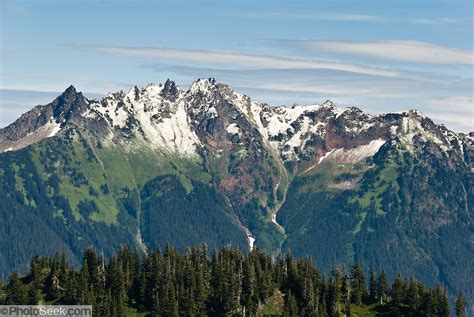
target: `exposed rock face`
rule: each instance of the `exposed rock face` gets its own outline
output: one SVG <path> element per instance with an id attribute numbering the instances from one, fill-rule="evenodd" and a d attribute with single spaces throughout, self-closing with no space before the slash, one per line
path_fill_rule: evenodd
<path id="1" fill-rule="evenodd" d="M 100 101 L 87 99 L 72 86 L 50 104 L 36 107 L 24 114 L 14 123 L 0 131 L 0 151 L 13 151 L 76 127 L 91 139 L 107 145 L 118 145 L 131 153 L 145 149 L 190 159 L 203 159 L 216 184 L 225 192 L 231 204 L 238 209 L 243 223 L 247 226 L 251 220 L 243 215 L 247 209 L 261 209 L 263 215 L 275 213 L 283 202 L 291 177 L 301 175 L 310 175 L 318 171 L 324 162 L 353 165 L 372 157 L 384 143 L 393 143 L 411 153 L 428 147 L 441 158 L 447 156 L 465 165 L 472 164 L 472 137 L 461 133 L 455 133 L 433 123 L 430 119 L 415 111 L 401 113 L 372 116 L 355 107 L 339 109 L 331 101 L 307 106 L 274 107 L 254 101 L 247 96 L 238 93 L 228 86 L 209 78 L 196 80 L 187 91 L 183 91 L 170 79 L 163 85 L 150 84 L 142 88 L 134 87 L 126 93 L 121 91 L 109 94 Z M 331 184 L 335 188 L 350 188 L 356 184 Z"/>
<path id="2" fill-rule="evenodd" d="M 78 93 L 74 87 L 70 86 L 58 97 L 51 103 L 47 105 L 34 107 L 32 110 L 24 114 L 12 124 L 0 130 L 0 151 L 14 150 L 19 149 L 39 141 L 45 138 L 53 136 L 60 131 L 60 129 L 68 123 L 78 123 L 83 120 L 82 115 L 88 108 L 90 103 L 80 92 Z"/>
<path id="3" fill-rule="evenodd" d="M 215 181 L 228 196 L 231 203 L 242 209 L 259 207 L 269 213 L 283 202 L 290 174 L 307 175 L 316 172 L 324 160 L 342 164 L 355 164 L 374 155 L 385 142 L 395 142 L 410 152 L 429 146 L 464 162 L 470 165 L 472 153 L 472 137 L 450 131 L 433 123 L 430 119 L 415 111 L 396 114 L 372 116 L 355 107 L 339 109 L 329 100 L 319 105 L 284 107 L 274 107 L 256 102 L 211 78 L 196 80 L 187 91 L 181 90 L 173 81 L 167 80 L 164 85 L 150 84 L 143 88 L 133 87 L 128 93 L 120 92 L 109 94 L 100 101 L 87 99 L 72 86 L 50 104 L 36 107 L 24 114 L 14 123 L 0 131 L 0 151 L 10 151 L 22 148 L 71 127 L 79 128 L 85 134 L 109 144 L 118 144 L 132 152 L 140 149 L 147 148 L 188 158 L 203 158 Z M 250 221 L 244 217 L 243 223 Z"/>
<path id="4" fill-rule="evenodd" d="M 197 155 L 197 149 L 205 145 L 216 149 L 230 141 L 234 143 L 260 143 L 260 150 L 270 147 L 275 150 L 283 161 L 295 161 L 303 163 L 317 161 L 326 153 L 337 148 L 354 148 L 378 139 L 386 140 L 397 137 L 409 143 L 430 141 L 446 149 L 454 142 L 461 151 L 460 145 L 468 146 L 473 137 L 459 133 L 455 133 L 435 124 L 428 118 L 415 111 L 399 114 L 388 114 L 377 116 L 371 116 L 354 107 L 339 110 L 330 100 L 319 105 L 284 107 L 273 107 L 253 101 L 249 97 L 237 93 L 227 86 L 210 79 L 196 81 L 185 93 L 173 81 L 167 80 L 164 85 L 151 84 L 141 89 L 134 87 L 127 93 L 120 92 L 108 95 L 100 101 L 88 100 L 72 86 L 50 104 L 36 107 L 24 114 L 12 124 L 0 130 L 0 149 L 5 151 L 10 142 L 17 142 L 53 122 L 62 128 L 68 124 L 84 125 L 101 133 L 112 132 L 115 138 L 142 138 L 166 151 L 189 155 Z M 181 142 L 180 146 L 176 147 L 176 142 Z"/>
<path id="5" fill-rule="evenodd" d="M 214 243 L 245 243 L 245 234 L 250 246 L 256 245 L 275 254 L 289 249 L 301 255 L 325 256 L 327 266 L 372 259 L 397 273 L 400 269 L 382 261 L 390 256 L 397 263 L 417 262 L 417 269 L 408 273 L 421 272 L 424 280 L 436 280 L 448 283 L 452 289 L 467 289 L 457 285 L 464 279 L 444 278 L 448 271 L 439 264 L 449 260 L 432 248 L 431 240 L 458 231 L 453 239 L 468 250 L 472 249 L 472 221 L 474 150 L 474 134 L 457 133 L 435 123 L 417 111 L 372 116 L 355 107 L 339 109 L 330 101 L 306 106 L 274 107 L 255 101 L 212 79 L 196 80 L 186 92 L 171 81 L 109 94 L 100 100 L 89 100 L 71 86 L 50 104 L 33 108 L 8 127 L 0 129 L 0 155 L 6 163 L 4 168 L 21 169 L 11 162 L 20 148 L 35 149 L 31 155 L 45 172 L 48 193 L 61 194 L 47 199 L 58 205 L 41 208 L 58 213 L 96 202 L 96 209 L 115 205 L 129 214 L 99 217 L 97 209 L 92 223 L 106 220 L 134 233 L 139 246 L 153 246 L 161 237 L 153 236 L 155 228 L 166 231 L 167 225 L 152 223 L 164 218 L 174 221 L 159 205 L 172 209 L 175 202 L 161 199 L 172 197 L 176 191 L 183 195 L 184 206 L 197 209 L 201 200 L 219 199 L 212 222 L 222 218 L 221 225 L 234 231 L 230 242 L 218 229 L 213 233 Z M 18 171 L 17 176 L 8 175 L 11 188 L 16 188 L 14 201 L 23 190 L 18 179 L 32 173 Z M 195 222 L 204 219 L 208 210 L 200 210 L 200 214 L 193 214 Z M 96 170 L 83 168 L 84 157 Z M 405 248 L 407 256 L 399 258 L 398 248 Z M 31 195 L 27 194 L 23 200 L 29 209 Z M 186 221 L 186 211 L 174 210 L 183 217 L 180 221 Z M 65 148 L 57 156 L 52 145 Z M 167 237 L 175 237 L 175 232 L 161 232 Z M 46 147 L 27 147 L 37 143 Z M 205 195 L 207 186 L 213 190 Z M 42 178 L 37 176 L 30 184 Z"/>

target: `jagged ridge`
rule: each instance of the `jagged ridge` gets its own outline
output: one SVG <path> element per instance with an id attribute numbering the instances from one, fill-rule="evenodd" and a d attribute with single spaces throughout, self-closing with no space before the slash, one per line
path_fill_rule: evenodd
<path id="1" fill-rule="evenodd" d="M 445 236 L 443 225 L 458 234 L 456 243 L 472 249 L 468 231 L 473 198 L 472 180 L 473 136 L 448 130 L 417 111 L 372 116 L 355 107 L 339 109 L 330 101 L 307 106 L 275 107 L 255 101 L 212 79 L 196 80 L 186 92 L 169 80 L 163 85 L 150 84 L 142 88 L 134 87 L 127 92 L 112 93 L 99 100 L 89 100 L 71 86 L 51 104 L 36 107 L 9 126 L 0 130 L 0 156 L 6 167 L 14 170 L 15 177 L 7 180 L 22 191 L 21 179 L 29 178 L 24 166 L 8 161 L 17 154 L 27 153 L 48 182 L 54 185 L 56 176 L 60 179 L 59 191 L 80 221 L 101 222 L 129 230 L 142 249 L 163 242 L 163 237 L 182 238 L 171 231 L 179 218 L 179 228 L 189 231 L 208 212 L 213 214 L 212 222 L 227 230 L 228 235 L 218 230 L 207 235 L 201 229 L 198 236 L 216 244 L 225 242 L 241 245 L 247 235 L 249 247 L 255 244 L 275 255 L 290 248 L 300 255 L 311 254 L 316 259 L 321 252 L 328 260 L 322 267 L 366 259 L 363 254 L 376 253 L 372 258 L 383 262 L 379 253 L 390 247 L 405 249 L 411 261 L 419 262 L 417 272 L 426 280 L 438 280 L 448 283 L 450 289 L 462 289 L 463 279 L 455 280 L 440 262 L 449 261 L 430 249 L 428 236 Z M 374 233 L 373 224 L 382 223 L 378 238 L 383 244 L 363 252 L 364 236 Z M 99 210 L 81 217 L 78 212 L 91 201 L 110 212 Z M 219 197 L 213 208 L 199 209 L 201 197 Z M 76 185 L 73 179 L 82 172 L 92 179 Z M 34 205 L 30 192 L 5 196 L 23 195 L 24 204 Z M 397 265 L 407 260 L 398 253 L 390 253 Z M 118 210 L 123 207 L 131 213 L 125 221 Z M 347 235 L 333 234 L 331 226 L 344 231 Z M 56 150 L 65 153 L 63 158 L 49 155 Z M 175 192 L 183 194 L 178 210 Z M 173 210 L 176 214 L 170 215 L 156 206 Z M 416 230 L 421 232 L 419 240 L 410 233 Z M 93 172 L 81 166 L 85 163 L 94 167 Z M 196 242 L 180 240 L 186 246 Z M 171 225 L 160 223 L 165 218 Z M 335 240 L 342 245 L 334 247 Z M 418 175 L 413 181 L 410 174 Z M 73 241 L 79 237 L 68 237 Z"/>
<path id="2" fill-rule="evenodd" d="M 327 153 L 337 148 L 350 149 L 377 139 L 387 140 L 393 137 L 398 137 L 406 142 L 407 146 L 411 147 L 415 135 L 422 141 L 432 141 L 446 150 L 454 146 L 463 151 L 463 145 L 473 141 L 468 135 L 447 130 L 444 126 L 436 125 L 427 117 L 416 111 L 371 116 L 354 107 L 339 109 L 329 100 L 319 105 L 284 107 L 274 107 L 251 100 L 248 96 L 237 93 L 228 86 L 216 82 L 213 78 L 195 81 L 187 91 L 181 90 L 174 82 L 169 80 L 163 85 L 150 84 L 140 89 L 135 86 L 128 92 L 110 93 L 100 101 L 87 99 L 72 86 L 50 104 L 36 107 L 24 114 L 16 121 L 0 131 L 0 151 L 15 150 L 56 134 L 61 129 L 72 123 L 78 124 L 82 120 L 106 123 L 102 130 L 114 135 L 101 136 L 112 138 L 119 132 L 128 139 L 135 137 L 163 150 L 182 155 L 195 155 L 202 142 L 196 135 L 196 128 L 201 122 L 197 121 L 228 115 L 217 108 L 215 104 L 222 101 L 229 103 L 257 129 L 265 142 L 275 148 L 283 160 L 309 161 L 318 160 Z M 233 117 L 229 121 L 226 131 L 232 135 L 239 135 L 240 127 Z"/>

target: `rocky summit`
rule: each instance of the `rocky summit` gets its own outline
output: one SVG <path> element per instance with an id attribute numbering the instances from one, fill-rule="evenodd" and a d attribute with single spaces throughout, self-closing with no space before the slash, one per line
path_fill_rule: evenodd
<path id="1" fill-rule="evenodd" d="M 473 213 L 473 136 L 452 131 L 416 111 L 370 115 L 355 107 L 340 109 L 330 101 L 306 106 L 274 107 L 254 100 L 213 79 L 203 79 L 195 81 L 186 92 L 171 81 L 109 94 L 100 100 L 88 99 L 72 86 L 50 104 L 37 106 L 0 131 L 0 271 L 4 278 L 13 268 L 26 272 L 30 257 L 37 254 L 49 255 L 56 251 L 65 252 L 79 264 L 83 247 L 94 246 L 108 255 L 120 244 L 131 244 L 142 250 L 162 246 L 168 241 L 179 247 L 206 243 L 210 249 L 232 244 L 244 250 L 258 247 L 276 256 L 290 251 L 297 256 L 309 255 L 322 269 L 358 262 L 366 267 L 382 268 L 390 275 L 400 272 L 407 276 L 411 275 L 431 285 L 441 282 L 452 295 L 461 290 L 468 298 L 473 298 L 474 240 Z"/>

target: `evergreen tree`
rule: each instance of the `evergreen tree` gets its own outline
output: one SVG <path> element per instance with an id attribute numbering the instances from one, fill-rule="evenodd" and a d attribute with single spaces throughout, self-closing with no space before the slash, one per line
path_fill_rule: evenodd
<path id="1" fill-rule="evenodd" d="M 435 289 L 431 291 L 432 295 L 431 298 L 433 302 L 432 303 L 432 313 L 436 316 L 444 317 L 448 317 L 449 315 L 449 303 L 448 296 L 446 291 L 442 289 L 440 285 L 438 285 Z"/>
<path id="2" fill-rule="evenodd" d="M 70 305 L 78 304 L 79 302 L 79 296 L 78 292 L 79 286 L 78 284 L 79 276 L 76 272 L 72 271 L 68 271 L 68 272 L 65 283 L 65 290 L 63 299 L 65 304 Z"/>
<path id="3" fill-rule="evenodd" d="M 461 317 L 465 317 L 465 313 L 466 307 L 467 304 L 465 298 L 461 295 L 463 294 L 458 294 L 457 299 L 455 305 L 456 316 Z"/>
<path id="4" fill-rule="evenodd" d="M 350 279 L 345 269 L 342 271 L 341 286 L 341 292 L 343 299 L 344 304 L 348 299 L 350 302 Z"/>
<path id="5" fill-rule="evenodd" d="M 246 314 L 252 315 L 256 313 L 258 306 L 259 301 L 257 285 L 256 275 L 253 263 L 249 257 L 244 261 L 243 268 L 242 295 L 242 305 L 245 309 Z"/>
<path id="6" fill-rule="evenodd" d="M 207 306 L 210 290 L 210 271 L 209 262 L 207 256 L 207 247 L 204 245 L 192 250 L 194 266 L 196 272 L 195 277 L 195 286 L 194 295 L 196 311 L 196 316 L 206 316 Z"/>
<path id="7" fill-rule="evenodd" d="M 393 303 L 398 306 L 398 305 L 402 304 L 405 297 L 404 285 L 402 277 L 399 274 L 395 279 L 392 285 L 390 293 L 392 300 Z"/>
<path id="8" fill-rule="evenodd" d="M 449 303 L 449 299 L 447 291 L 445 290 L 441 298 L 440 299 L 441 305 L 440 316 L 447 317 L 449 317 L 450 313 Z"/>
<path id="9" fill-rule="evenodd" d="M 286 297 L 285 302 L 284 312 L 283 316 L 286 317 L 298 317 L 299 315 L 298 310 L 298 306 L 295 298 L 291 291 L 292 290 L 289 290 Z"/>
<path id="10" fill-rule="evenodd" d="M 365 276 L 362 268 L 360 264 L 355 264 L 351 269 L 350 283 L 351 289 L 351 300 L 352 302 L 360 305 L 362 302 L 363 297 L 366 292 L 365 285 Z"/>
<path id="11" fill-rule="evenodd" d="M 61 260 L 58 272 L 58 276 L 60 285 L 62 285 L 67 282 L 68 276 L 68 267 L 69 267 L 67 259 L 66 254 L 63 253 L 61 256 Z"/>
<path id="12" fill-rule="evenodd" d="M 34 283 L 27 292 L 28 294 L 28 304 L 30 305 L 34 305 L 38 304 L 39 297 L 38 294 L 38 290 L 35 286 Z"/>
<path id="13" fill-rule="evenodd" d="M 382 270 L 381 274 L 378 279 L 377 286 L 377 295 L 380 301 L 380 305 L 381 304 L 385 301 L 386 301 L 386 298 L 388 283 L 387 277 L 385 271 Z"/>
<path id="14" fill-rule="evenodd" d="M 51 258 L 33 258 L 30 267 L 30 273 L 22 279 L 14 272 L 7 286 L 0 287 L 0 302 L 10 304 L 35 304 L 38 300 L 38 294 L 46 294 L 46 299 L 59 304 L 89 304 L 93 306 L 93 314 L 99 316 L 122 316 L 135 311 L 151 316 L 256 316 L 260 309 L 278 309 L 277 314 L 287 316 L 312 316 L 316 317 L 351 316 L 351 302 L 363 304 L 367 293 L 364 274 L 360 265 L 354 265 L 348 275 L 343 268 L 333 270 L 329 279 L 322 277 L 309 259 L 296 259 L 289 254 L 275 263 L 270 256 L 255 248 L 248 255 L 228 247 L 215 251 L 210 262 L 205 246 L 187 249 L 182 255 L 168 244 L 163 255 L 160 250 L 151 250 L 142 258 L 129 247 L 119 247 L 117 256 L 112 255 L 107 264 L 104 255 L 98 257 L 93 249 L 85 250 L 82 268 L 70 268 L 64 256 L 55 255 Z M 369 293 L 372 300 L 380 298 L 383 304 L 377 308 L 391 316 L 449 316 L 448 293 L 439 286 L 429 289 L 414 279 L 404 280 L 399 275 L 393 282 L 389 296 L 387 296 L 387 280 L 384 271 L 377 280 L 372 270 L 369 282 Z M 466 300 L 459 295 L 455 309 L 458 316 L 465 316 Z M 282 305 L 274 305 L 276 299 L 283 299 Z"/>
<path id="15" fill-rule="evenodd" d="M 51 301 L 61 298 L 63 289 L 60 284 L 60 281 L 55 267 L 53 266 L 50 273 L 46 279 L 45 283 L 46 299 L 46 300 Z"/>
<path id="16" fill-rule="evenodd" d="M 94 249 L 89 248 L 84 251 L 83 265 L 83 269 L 87 271 L 87 276 L 88 280 L 87 281 L 89 290 L 93 291 L 97 291 L 100 285 L 99 272 L 99 263 L 97 255 Z"/>
<path id="17" fill-rule="evenodd" d="M 6 292 L 5 303 L 7 305 L 24 305 L 28 304 L 28 293 L 17 272 L 13 272 L 10 277 L 10 281 L 6 288 Z"/>
<path id="18" fill-rule="evenodd" d="M 377 298 L 377 279 L 375 271 L 372 268 L 370 272 L 369 289 L 369 297 L 371 302 L 376 302 Z"/>
<path id="19" fill-rule="evenodd" d="M 420 293 L 419 291 L 418 284 L 415 280 L 414 278 L 411 278 L 409 282 L 405 297 L 404 304 L 408 307 L 410 315 L 415 316 L 416 316 L 416 314 L 419 310 L 421 303 Z"/>
<path id="20" fill-rule="evenodd" d="M 318 308 L 319 304 L 317 291 L 315 291 L 315 289 L 310 279 L 305 279 L 303 283 L 303 303 L 302 314 L 303 316 L 312 317 L 317 317 L 318 313 Z"/>
<path id="21" fill-rule="evenodd" d="M 112 256 L 108 267 L 107 274 L 107 285 L 106 285 L 108 293 L 110 294 L 114 309 L 114 312 L 119 316 L 124 315 L 125 299 L 125 288 L 124 281 L 125 283 L 124 275 L 122 269 L 115 256 Z"/>
<path id="22" fill-rule="evenodd" d="M 41 260 L 38 256 L 34 256 L 31 261 L 30 266 L 30 274 L 32 278 L 36 288 L 42 288 L 44 285 L 44 280 L 43 276 L 42 271 L 45 266 L 45 259 Z"/>
<path id="23" fill-rule="evenodd" d="M 335 269 L 330 272 L 332 276 L 329 283 L 328 306 L 330 315 L 332 316 L 336 315 L 339 311 L 339 304 L 342 298 L 341 293 L 342 285 L 341 274 L 339 270 Z"/>
<path id="24" fill-rule="evenodd" d="M 403 313 L 403 306 L 406 294 L 405 291 L 405 287 L 404 282 L 401 276 L 399 274 L 395 279 L 390 290 L 390 294 L 391 298 L 390 306 L 391 314 L 395 316 L 401 316 Z"/>
<path id="25" fill-rule="evenodd" d="M 436 303 L 436 299 L 433 294 L 432 290 L 426 290 L 426 291 L 422 293 L 422 302 L 421 306 L 420 311 L 423 316 L 430 316 L 428 317 L 436 316 L 436 309 L 435 307 Z"/>

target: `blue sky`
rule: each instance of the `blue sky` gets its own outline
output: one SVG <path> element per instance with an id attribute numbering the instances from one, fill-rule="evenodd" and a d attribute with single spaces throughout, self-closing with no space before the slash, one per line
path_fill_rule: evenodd
<path id="1" fill-rule="evenodd" d="M 415 108 L 455 130 L 468 132 L 474 130 L 473 74 L 473 5 L 471 0 L 382 1 L 378 0 L 358 1 L 339 0 L 317 1 L 102 1 L 47 1 L 0 0 L 0 17 L 0 126 L 5 126 L 34 105 L 48 102 L 72 83 L 87 96 L 96 98 L 111 91 L 127 90 L 134 85 L 143 86 L 150 82 L 159 83 L 171 78 L 185 89 L 198 77 L 213 77 L 258 100 L 274 105 L 311 104 L 330 99 L 340 106 L 357 106 L 371 113 L 399 111 Z"/>

